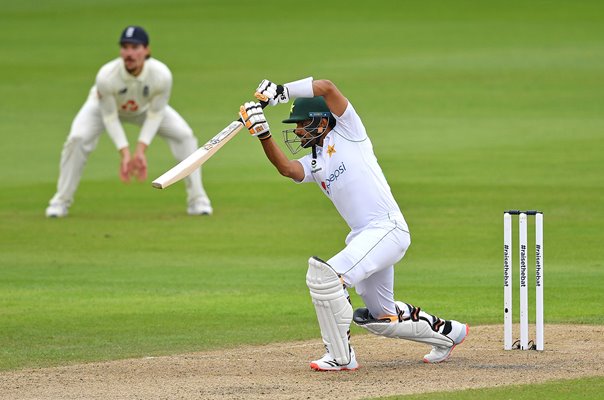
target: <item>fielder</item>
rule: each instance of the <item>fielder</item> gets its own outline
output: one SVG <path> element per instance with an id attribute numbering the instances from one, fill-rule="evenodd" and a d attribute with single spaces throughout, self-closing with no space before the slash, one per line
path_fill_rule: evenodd
<path id="1" fill-rule="evenodd" d="M 352 321 L 375 334 L 392 338 L 406 339 L 431 345 L 432 349 L 422 360 L 427 363 L 437 363 L 447 360 L 455 346 L 461 343 L 468 333 L 468 325 L 452 320 L 445 320 L 429 314 L 410 304 L 393 300 L 394 265 L 402 259 L 410 244 L 409 229 L 374 154 L 372 145 L 361 120 L 352 105 L 331 81 L 308 78 L 280 85 L 264 80 L 257 89 L 256 97 L 274 106 L 295 98 L 289 117 L 283 123 L 296 123 L 296 128 L 284 131 L 286 144 L 295 155 L 301 148 L 311 149 L 311 153 L 296 160 L 289 160 L 271 137 L 268 124 L 259 103 L 245 103 L 240 109 L 240 115 L 251 134 L 259 138 L 266 156 L 281 174 L 299 183 L 316 182 L 321 190 L 332 202 L 351 230 L 346 239 L 346 247 L 326 262 L 317 257 L 310 257 L 306 280 L 316 312 L 323 341 L 327 351 L 323 357 L 311 362 L 310 368 L 320 371 L 356 370 L 359 366 L 353 349 L 349 343 L 349 326 Z M 353 311 L 347 292 L 349 287 L 354 287 L 367 306 Z"/>
<path id="2" fill-rule="evenodd" d="M 185 121 L 168 103 L 172 86 L 172 74 L 166 65 L 150 56 L 149 39 L 144 29 L 137 26 L 127 26 L 120 37 L 120 57 L 102 66 L 96 77 L 96 84 L 91 89 L 87 100 L 75 118 L 61 154 L 60 171 L 56 194 L 52 198 L 46 210 L 46 217 L 66 217 L 71 204 L 89 154 L 94 150 L 101 134 L 106 130 L 120 154 L 120 179 L 128 183 L 133 175 L 143 182 L 147 176 L 147 164 L 145 152 L 156 134 L 165 139 L 177 161 L 181 161 L 197 149 L 198 143 L 193 131 Z M 209 199 L 202 185 L 199 168 L 185 179 L 188 206 L 186 211 L 191 215 L 211 215 L 213 210 Z M 135 153 L 131 155 L 126 135 L 122 126 L 124 122 L 141 126 Z"/>

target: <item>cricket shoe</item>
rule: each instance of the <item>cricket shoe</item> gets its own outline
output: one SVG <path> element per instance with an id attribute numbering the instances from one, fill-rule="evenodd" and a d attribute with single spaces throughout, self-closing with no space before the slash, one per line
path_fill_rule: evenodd
<path id="1" fill-rule="evenodd" d="M 45 213 L 47 218 L 62 218 L 67 216 L 68 214 L 68 206 L 62 203 L 53 203 L 55 204 L 50 204 L 46 209 Z"/>
<path id="2" fill-rule="evenodd" d="M 469 325 L 452 320 L 451 323 L 452 327 L 451 332 L 445 335 L 453 341 L 453 345 L 449 347 L 443 346 L 433 346 L 431 352 L 425 355 L 423 359 L 424 363 L 439 363 L 447 360 L 456 346 L 464 341 L 469 332 Z"/>
<path id="3" fill-rule="evenodd" d="M 356 356 L 351 346 L 351 360 L 348 364 L 344 365 L 337 363 L 333 357 L 328 352 L 320 359 L 311 362 L 310 365 L 311 369 L 318 371 L 353 371 L 359 369 L 359 365 L 356 360 Z"/>
<path id="4" fill-rule="evenodd" d="M 212 215 L 213 211 L 210 201 L 208 197 L 202 197 L 194 200 L 189 203 L 187 210 L 188 215 L 196 216 L 201 215 Z"/>

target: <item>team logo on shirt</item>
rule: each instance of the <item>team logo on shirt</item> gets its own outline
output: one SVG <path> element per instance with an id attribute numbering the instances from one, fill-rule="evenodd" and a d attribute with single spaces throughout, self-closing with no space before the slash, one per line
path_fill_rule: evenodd
<path id="1" fill-rule="evenodd" d="M 330 158 L 331 158 L 332 154 L 336 152 L 335 147 L 335 145 L 328 145 L 328 147 L 327 152 Z"/>
<path id="2" fill-rule="evenodd" d="M 144 97 L 148 97 L 149 93 L 149 88 L 146 84 L 143 89 L 143 95 Z"/>
<path id="3" fill-rule="evenodd" d="M 326 178 L 327 183 L 326 186 L 326 191 L 330 188 L 331 184 L 339 179 L 339 177 L 343 175 L 346 171 L 346 167 L 344 163 L 342 162 L 341 164 L 337 166 L 333 172 Z"/>
<path id="4" fill-rule="evenodd" d="M 121 105 L 121 109 L 125 111 L 132 112 L 133 112 L 137 111 L 139 107 L 137 103 L 133 100 L 128 100 L 127 102 Z"/>
<path id="5" fill-rule="evenodd" d="M 317 161 L 316 159 L 312 159 L 311 164 L 311 173 L 315 173 L 320 171 L 323 169 L 320 167 L 317 168 Z"/>
<path id="6" fill-rule="evenodd" d="M 330 194 L 329 190 L 325 182 L 323 181 L 321 181 L 321 186 L 328 196 Z"/>
<path id="7" fill-rule="evenodd" d="M 118 92 L 119 95 L 123 95 L 126 94 L 128 89 L 127 88 L 127 87 L 120 89 Z"/>

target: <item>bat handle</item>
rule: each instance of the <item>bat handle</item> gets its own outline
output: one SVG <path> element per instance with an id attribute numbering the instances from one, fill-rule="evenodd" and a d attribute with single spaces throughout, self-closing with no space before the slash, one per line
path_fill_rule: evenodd
<path id="1" fill-rule="evenodd" d="M 267 97 L 259 94 L 260 93 L 256 93 L 256 97 L 260 104 L 262 109 L 263 109 L 268 106 L 269 102 Z M 281 95 L 284 91 L 284 87 L 281 85 L 277 85 L 277 95 Z M 243 123 L 242 119 L 240 118 L 237 120 L 242 123 Z"/>

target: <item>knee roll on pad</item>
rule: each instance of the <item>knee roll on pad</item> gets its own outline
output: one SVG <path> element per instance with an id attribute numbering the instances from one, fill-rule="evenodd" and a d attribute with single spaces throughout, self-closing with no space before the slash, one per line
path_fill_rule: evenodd
<path id="1" fill-rule="evenodd" d="M 348 330 L 352 320 L 353 310 L 348 300 L 339 276 L 328 264 L 316 257 L 311 257 L 308 262 L 309 266 L 306 278 L 306 282 L 309 289 L 313 304 L 315 307 L 322 336 L 329 352 L 340 365 L 347 365 L 350 361 L 350 348 L 348 338 Z"/>
<path id="2" fill-rule="evenodd" d="M 442 334 L 434 331 L 429 323 L 422 319 L 415 321 L 410 319 L 405 321 L 392 323 L 389 319 L 381 320 L 374 319 L 366 308 L 360 308 L 354 311 L 353 319 L 356 325 L 368 330 L 374 334 L 391 338 L 405 339 L 437 346 L 451 347 L 454 343 L 453 340 Z"/>

